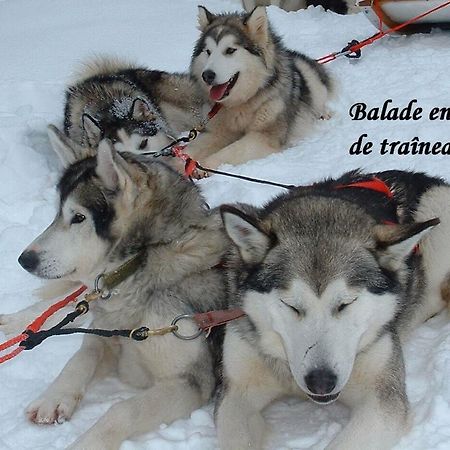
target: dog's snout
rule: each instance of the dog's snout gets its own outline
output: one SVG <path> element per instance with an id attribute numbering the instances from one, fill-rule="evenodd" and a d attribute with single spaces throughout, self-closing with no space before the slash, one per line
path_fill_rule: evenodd
<path id="1" fill-rule="evenodd" d="M 331 370 L 324 368 L 318 368 L 320 369 L 315 369 L 309 372 L 304 378 L 307 387 L 311 393 L 319 395 L 325 395 L 331 393 L 336 386 L 337 382 L 337 377 Z"/>
<path id="2" fill-rule="evenodd" d="M 202 79 L 209 85 L 211 85 L 214 81 L 216 77 L 216 73 L 214 71 L 210 70 L 205 70 L 202 74 Z"/>
<path id="3" fill-rule="evenodd" d="M 36 251 L 32 250 L 26 250 L 19 256 L 18 261 L 21 266 L 26 270 L 29 272 L 33 272 L 37 267 L 39 263 L 39 257 Z"/>

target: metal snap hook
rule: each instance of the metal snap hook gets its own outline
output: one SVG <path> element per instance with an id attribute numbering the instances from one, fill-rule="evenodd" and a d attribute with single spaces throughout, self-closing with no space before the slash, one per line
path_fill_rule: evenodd
<path id="1" fill-rule="evenodd" d="M 177 338 L 184 340 L 192 340 L 198 338 L 203 332 L 203 330 L 199 328 L 197 332 L 191 335 L 185 336 L 179 333 L 178 330 L 178 326 L 176 330 L 175 328 L 172 332 Z M 174 318 L 172 322 L 171 321 L 171 326 L 176 326 L 179 321 L 183 319 L 193 319 L 193 315 L 187 314 L 183 314 Z"/>
<path id="2" fill-rule="evenodd" d="M 100 281 L 104 279 L 105 275 L 104 273 L 98 275 L 95 279 L 94 284 L 94 291 L 99 294 L 101 299 L 106 300 L 110 298 L 112 294 L 110 290 L 104 288 L 104 286 L 100 287 Z"/>

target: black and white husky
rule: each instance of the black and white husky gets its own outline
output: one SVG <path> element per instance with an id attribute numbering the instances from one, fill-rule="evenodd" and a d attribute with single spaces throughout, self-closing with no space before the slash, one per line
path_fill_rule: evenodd
<path id="1" fill-rule="evenodd" d="M 355 172 L 283 195 L 259 209 L 243 205 L 222 207 L 224 225 L 235 247 L 227 263 L 232 304 L 245 310 L 247 317 L 227 325 L 223 359 L 224 375 L 223 392 L 216 411 L 220 449 L 225 450 L 261 449 L 265 424 L 260 412 L 274 400 L 285 395 L 298 395 L 323 405 L 339 399 L 353 410 L 350 421 L 328 446 L 329 450 L 386 450 L 392 447 L 408 429 L 409 404 L 406 393 L 402 341 L 411 329 L 443 309 L 450 296 L 450 187 L 441 180 L 417 173 L 390 171 L 369 175 Z"/>
<path id="2" fill-rule="evenodd" d="M 176 315 L 225 308 L 224 272 L 217 267 L 228 244 L 218 211 L 209 211 L 195 186 L 165 165 L 130 153 L 118 154 L 110 142 L 101 140 L 97 153 L 75 145 L 52 127 L 52 141 L 66 169 L 58 185 L 60 197 L 59 209 L 53 222 L 20 256 L 19 263 L 29 272 L 41 278 L 80 281 L 92 288 L 96 274 L 112 271 L 137 254 L 143 255 L 142 264 L 116 288 L 110 300 L 99 300 L 90 304 L 94 316 L 93 327 L 109 329 L 133 329 L 143 325 L 153 328 L 168 326 Z M 87 334 L 80 349 L 71 359 L 58 377 L 41 396 L 27 408 L 29 419 L 38 424 L 50 424 L 70 419 L 95 374 L 117 372 L 122 381 L 143 390 L 134 397 L 117 403 L 71 447 L 80 450 L 115 450 L 128 437 L 155 429 L 160 425 L 188 415 L 210 399 L 215 387 L 214 364 L 217 348 L 202 337 L 188 343 L 169 334 L 150 338 L 142 342 L 118 338 L 107 339 Z M 183 320 L 186 334 L 196 330 L 195 324 Z"/>
<path id="3" fill-rule="evenodd" d="M 190 70 L 191 75 L 203 93 L 204 101 L 210 105 L 218 103 L 223 107 L 208 125 L 207 130 L 189 148 L 189 153 L 206 166 L 214 168 L 223 163 L 239 164 L 254 159 L 261 158 L 285 148 L 310 129 L 314 120 L 326 114 L 326 103 L 332 90 L 332 84 L 329 75 L 321 65 L 304 55 L 285 48 L 281 40 L 270 27 L 265 8 L 259 7 L 250 13 L 214 14 L 199 6 L 198 20 L 201 34 L 194 48 Z"/>
<path id="4" fill-rule="evenodd" d="M 84 65 L 75 82 L 67 88 L 64 124 L 64 131 L 73 141 L 87 147 L 96 148 L 104 137 L 110 139 L 118 151 L 124 150 L 138 152 L 157 151 L 165 146 L 182 132 L 190 129 L 200 121 L 202 104 L 195 85 L 187 74 L 178 74 L 146 69 L 116 59 L 103 57 L 92 60 Z"/>

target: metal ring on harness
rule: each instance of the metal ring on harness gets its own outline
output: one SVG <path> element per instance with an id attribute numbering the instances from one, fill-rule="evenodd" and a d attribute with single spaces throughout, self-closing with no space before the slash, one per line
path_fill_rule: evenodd
<path id="1" fill-rule="evenodd" d="M 104 301 L 110 298 L 112 294 L 110 290 L 106 289 L 104 289 L 104 286 L 100 288 L 100 281 L 106 276 L 103 273 L 98 275 L 95 279 L 94 284 L 94 290 L 95 292 L 100 294 L 100 299 L 101 297 Z"/>
<path id="2" fill-rule="evenodd" d="M 199 337 L 203 332 L 203 331 L 200 327 L 197 332 L 191 335 L 185 336 L 179 333 L 178 329 L 171 332 L 178 338 L 184 340 L 193 340 Z M 175 317 L 171 323 L 172 327 L 173 326 L 177 325 L 178 322 L 183 319 L 193 319 L 193 315 L 187 314 L 183 314 Z"/>

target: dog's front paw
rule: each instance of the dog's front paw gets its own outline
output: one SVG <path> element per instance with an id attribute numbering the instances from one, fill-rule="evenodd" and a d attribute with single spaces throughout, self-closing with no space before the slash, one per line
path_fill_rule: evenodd
<path id="1" fill-rule="evenodd" d="M 29 420 L 37 424 L 47 424 L 62 423 L 70 419 L 75 409 L 81 398 L 81 396 L 73 393 L 66 393 L 46 395 L 36 400 L 29 405 L 26 411 Z"/>

